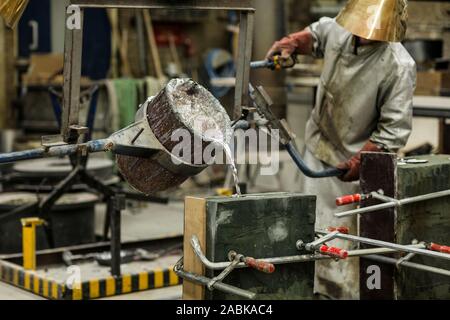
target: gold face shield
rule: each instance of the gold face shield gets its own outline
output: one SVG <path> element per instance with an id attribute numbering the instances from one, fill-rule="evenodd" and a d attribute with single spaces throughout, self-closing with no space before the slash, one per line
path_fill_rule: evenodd
<path id="1" fill-rule="evenodd" d="M 11 28 L 15 28 L 27 5 L 30 0 L 0 0 L 0 14 L 3 18 L 7 26 Z"/>
<path id="2" fill-rule="evenodd" d="M 407 28 L 407 0 L 350 0 L 336 18 L 337 23 L 353 34 L 362 38 L 378 41 L 397 42 L 404 40 Z"/>

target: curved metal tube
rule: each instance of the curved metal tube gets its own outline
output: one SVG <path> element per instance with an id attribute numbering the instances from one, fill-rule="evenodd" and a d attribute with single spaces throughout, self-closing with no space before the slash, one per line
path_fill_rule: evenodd
<path id="1" fill-rule="evenodd" d="M 239 296 L 251 300 L 255 300 L 256 294 L 252 292 L 233 286 L 224 283 L 220 281 L 210 282 L 213 280 L 204 276 L 185 271 L 184 269 L 183 262 L 184 257 L 183 256 L 174 267 L 173 271 L 181 278 L 187 280 L 191 282 L 197 283 L 207 287 L 211 284 L 211 288 L 216 289 L 223 292 Z"/>
<path id="2" fill-rule="evenodd" d="M 294 145 L 292 141 L 285 145 L 286 149 L 299 169 L 308 177 L 312 178 L 316 178 L 337 177 L 343 175 L 345 171 L 335 168 L 329 168 L 322 171 L 314 171 L 309 168 L 303 160 Z"/>

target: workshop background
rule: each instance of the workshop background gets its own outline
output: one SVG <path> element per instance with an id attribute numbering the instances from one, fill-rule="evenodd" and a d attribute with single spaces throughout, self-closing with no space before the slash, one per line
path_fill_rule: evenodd
<path id="1" fill-rule="evenodd" d="M 70 298 L 137 299 L 182 299 L 182 283 L 172 269 L 182 255 L 185 197 L 226 196 L 233 188 L 232 175 L 226 166 L 214 165 L 176 187 L 146 196 L 136 193 L 123 178 L 117 167 L 114 156 L 108 153 L 90 155 L 87 170 L 105 185 L 128 193 L 121 216 L 121 246 L 131 263 L 122 263 L 120 283 L 110 275 L 108 252 L 112 223 L 108 214 L 110 203 L 104 202 L 104 195 L 81 181 L 74 184 L 45 215 L 52 218 L 52 241 L 48 240 L 46 226 L 34 221 L 19 219 L 34 217 L 28 213 L 11 216 L 15 209 L 51 193 L 73 170 L 68 157 L 33 160 L 2 165 L 0 169 L 0 261 L 7 261 L 0 269 L 0 299 L 63 299 L 67 290 L 61 283 L 71 274 L 66 267 L 76 261 L 82 264 L 83 286 Z M 124 9 L 89 9 L 84 10 L 80 118 L 80 124 L 90 128 L 90 139 L 102 139 L 133 123 L 139 107 L 162 89 L 173 78 L 190 78 L 207 88 L 221 103 L 232 118 L 233 112 L 234 87 L 239 43 L 239 13 L 233 10 L 195 11 Z M 67 0 L 30 0 L 18 24 L 13 30 L 0 21 L 0 153 L 41 148 L 43 136 L 58 135 L 61 125 L 65 29 Z M 404 45 L 416 62 L 418 73 L 414 104 L 413 131 L 406 147 L 400 151 L 399 157 L 450 154 L 450 3 L 443 1 L 409 1 L 409 27 Z M 251 72 L 250 82 L 263 86 L 274 102 L 272 110 L 277 117 L 286 119 L 294 136 L 297 148 L 303 151 L 306 123 L 312 110 L 323 61 L 299 55 L 299 61 L 293 68 L 279 71 L 255 70 Z M 287 34 L 298 31 L 324 16 L 335 17 L 347 1 L 319 0 L 254 0 L 255 13 L 252 61 L 263 60 L 272 43 Z M 245 193 L 299 192 L 304 178 L 286 151 L 280 150 L 280 171 L 274 176 L 259 175 L 260 165 L 237 165 L 241 186 Z M 39 256 L 35 273 L 20 272 L 10 266 L 24 262 L 27 249 L 24 242 L 28 226 L 31 230 Z M 413 288 L 402 288 L 404 297 L 410 297 Z M 277 206 L 276 201 L 266 206 Z"/>

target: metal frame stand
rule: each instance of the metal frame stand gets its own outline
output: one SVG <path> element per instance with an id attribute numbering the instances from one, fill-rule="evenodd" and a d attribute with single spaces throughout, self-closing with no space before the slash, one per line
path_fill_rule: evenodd
<path id="1" fill-rule="evenodd" d="M 214 1 L 206 0 L 179 0 L 175 2 L 169 2 L 161 0 L 70 0 L 70 6 L 76 6 L 80 9 L 81 29 L 72 29 L 66 28 L 65 41 L 64 79 L 63 98 L 63 107 L 61 123 L 61 135 L 60 140 L 64 143 L 74 144 L 79 140 L 80 136 L 87 129 L 79 126 L 80 87 L 82 56 L 83 24 L 83 9 L 88 8 L 130 8 L 153 9 L 200 10 L 231 10 L 240 12 L 240 24 L 239 47 L 234 110 L 234 116 L 237 118 L 241 116 L 243 107 L 248 105 L 248 88 L 253 37 L 254 13 L 250 0 L 218 0 Z M 120 275 L 120 249 L 121 245 L 120 222 L 120 213 L 124 206 L 124 195 L 116 194 L 116 190 L 109 188 L 76 166 L 73 172 L 69 177 L 76 176 L 81 173 L 81 177 L 91 186 L 105 194 L 108 199 L 108 211 L 107 218 L 110 222 L 111 228 L 111 244 L 112 264 L 111 269 L 113 275 Z M 105 236 L 109 229 L 105 223 Z M 62 193 L 66 190 L 61 188 Z"/>
<path id="2" fill-rule="evenodd" d="M 108 186 L 85 171 L 89 152 L 113 151 L 116 141 L 109 139 L 100 140 L 81 143 L 84 135 L 89 135 L 89 128 L 81 126 L 79 122 L 83 33 L 83 9 L 88 8 L 161 9 L 178 10 L 219 10 L 238 11 L 240 15 L 240 23 L 239 46 L 234 109 L 234 116 L 240 119 L 243 109 L 248 109 L 250 64 L 253 40 L 254 18 L 255 9 L 251 7 L 252 0 L 179 0 L 175 1 L 159 0 L 70 0 L 69 6 L 78 9 L 80 21 L 80 28 L 66 28 L 65 35 L 63 102 L 61 120 L 61 135 L 42 137 L 42 144 L 43 148 L 0 155 L 0 162 L 4 163 L 55 156 L 60 157 L 69 155 L 73 169 L 70 174 L 55 187 L 50 194 L 34 203 L 20 207 L 1 217 L 0 221 L 19 214 L 32 212 L 47 221 L 46 232 L 50 246 L 55 245 L 51 230 L 50 210 L 56 202 L 64 193 L 68 192 L 75 183 L 81 181 L 91 188 L 100 192 L 108 203 L 107 216 L 105 220 L 104 236 L 106 239 L 109 229 L 111 230 L 112 275 L 120 276 L 120 251 L 121 245 L 120 222 L 120 213 L 125 204 L 125 197 L 136 199 L 140 197 L 131 193 L 124 192 L 118 188 Z M 141 155 L 148 156 L 148 152 L 155 152 L 146 145 L 144 151 L 133 145 L 133 149 Z M 72 10 L 66 10 L 66 19 L 70 18 L 74 14 Z M 122 136 L 124 132 L 119 132 L 117 136 Z M 131 131 L 136 125 L 129 127 Z"/>
<path id="3" fill-rule="evenodd" d="M 81 76 L 83 29 L 83 9 L 88 8 L 125 8 L 158 9 L 191 10 L 219 10 L 238 11 L 240 15 L 240 27 L 238 60 L 236 82 L 234 113 L 235 118 L 239 118 L 242 113 L 242 108 L 248 105 L 249 82 L 251 55 L 253 42 L 254 14 L 255 10 L 251 5 L 251 0 L 180 0 L 173 2 L 161 0 L 70 0 L 70 6 L 76 6 L 80 9 L 81 29 L 72 29 L 66 28 L 65 39 L 64 84 L 64 91 L 61 136 L 63 141 L 67 143 L 74 143 L 78 137 L 78 133 L 80 129 L 78 120 L 79 112 L 80 82 Z M 68 19 L 72 13 L 67 13 Z"/>

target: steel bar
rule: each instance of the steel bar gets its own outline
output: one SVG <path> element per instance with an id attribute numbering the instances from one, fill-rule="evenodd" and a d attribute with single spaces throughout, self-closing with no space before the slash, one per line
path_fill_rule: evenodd
<path id="1" fill-rule="evenodd" d="M 389 208 L 398 207 L 409 204 L 414 203 L 430 200 L 447 196 L 450 196 L 450 190 L 443 191 L 427 194 L 409 198 L 401 199 L 399 200 L 391 198 L 375 193 L 371 195 L 381 201 L 386 202 L 381 204 L 347 211 L 339 213 L 333 214 L 337 217 L 341 217 L 350 216 L 354 215 L 367 213 Z M 391 200 L 391 202 L 387 202 L 385 201 Z"/>
<path id="2" fill-rule="evenodd" d="M 324 255 L 318 254 L 306 254 L 304 255 L 299 255 L 282 257 L 268 258 L 263 259 L 265 262 L 275 264 L 273 265 L 294 263 L 309 262 L 319 260 L 332 259 L 332 257 Z M 202 251 L 197 237 L 193 236 L 191 240 L 191 245 L 195 253 L 200 260 L 207 269 L 214 270 L 222 270 L 229 266 L 231 262 L 212 262 L 208 259 L 206 257 Z M 357 257 L 376 254 L 386 254 L 391 253 L 398 252 L 398 250 L 387 248 L 371 248 L 369 249 L 364 249 L 349 251 L 348 257 Z M 426 248 L 425 244 L 421 243 L 422 244 L 409 245 L 405 247 L 418 248 Z M 244 268 L 248 267 L 243 263 L 241 263 L 236 266 L 236 268 Z"/>
<path id="3" fill-rule="evenodd" d="M 173 271 L 180 277 L 191 282 L 197 283 L 207 287 L 211 284 L 211 289 L 216 289 L 226 293 L 237 295 L 251 300 L 255 299 L 256 295 L 255 293 L 232 286 L 219 281 L 220 282 L 211 283 L 212 279 L 206 277 L 201 275 L 196 274 L 183 270 L 184 267 L 183 262 L 183 257 L 175 265 Z"/>
<path id="4" fill-rule="evenodd" d="M 396 259 L 388 257 L 377 255 L 368 255 L 364 258 L 379 262 L 391 264 L 406 267 L 415 269 L 428 272 L 439 274 L 445 276 L 450 276 L 450 270 L 445 270 L 445 269 L 428 266 L 411 262 L 407 261 L 402 261 L 399 265 L 399 261 Z"/>
<path id="5" fill-rule="evenodd" d="M 106 139 L 100 140 L 95 140 L 88 142 L 84 144 L 70 144 L 57 146 L 46 148 L 42 148 L 24 151 L 0 154 L 0 164 L 7 163 L 15 162 L 25 160 L 29 160 L 42 158 L 49 157 L 60 157 L 72 155 L 78 153 L 82 148 L 86 148 L 86 152 L 92 153 L 106 151 L 111 151 L 113 145 L 110 140 Z"/>
<path id="6" fill-rule="evenodd" d="M 154 9 L 194 10 L 221 10 L 244 11 L 254 11 L 251 0 L 178 0 L 174 1 L 160 0 L 70 0 L 71 4 L 86 8 L 131 8 Z"/>
<path id="7" fill-rule="evenodd" d="M 309 251 L 313 251 L 319 246 L 335 238 L 338 233 L 339 235 L 339 231 L 334 231 L 325 235 L 310 243 L 306 244 L 303 245 L 305 245 L 305 249 Z"/>
<path id="8" fill-rule="evenodd" d="M 242 106 L 248 106 L 250 73 L 250 66 L 252 53 L 254 21 L 254 12 L 241 12 L 240 16 L 239 39 L 239 48 L 237 61 L 236 82 L 235 90 L 234 119 L 239 119 L 242 115 Z"/>
<path id="9" fill-rule="evenodd" d="M 399 200 L 386 196 L 384 194 L 377 192 L 373 192 L 367 197 L 371 197 L 385 203 L 389 203 L 393 202 L 395 203 L 399 201 Z"/>
<path id="10" fill-rule="evenodd" d="M 64 67 L 63 105 L 61 124 L 61 134 L 65 142 L 72 143 L 75 138 L 71 136 L 70 126 L 79 124 L 80 89 L 82 58 L 83 26 L 83 9 L 80 9 L 81 29 L 65 27 Z M 66 13 L 66 20 L 67 22 L 71 13 Z"/>
<path id="11" fill-rule="evenodd" d="M 275 68 L 275 63 L 272 61 L 267 60 L 263 60 L 261 61 L 252 61 L 250 65 L 251 69 L 260 69 L 269 68 L 267 69 Z"/>
<path id="12" fill-rule="evenodd" d="M 210 291 L 213 288 L 214 284 L 218 282 L 222 282 L 237 266 L 240 262 L 242 255 L 236 255 L 236 256 L 224 270 L 217 276 L 211 279 L 207 286 Z"/>
<path id="13" fill-rule="evenodd" d="M 346 240 L 363 243 L 379 247 L 388 248 L 403 252 L 415 253 L 421 255 L 448 260 L 450 260 L 450 254 L 443 253 L 417 248 L 383 241 L 361 237 L 345 234 L 339 233 L 334 236 L 338 239 Z M 319 231 L 316 233 L 323 234 L 328 234 L 328 232 Z"/>
<path id="14" fill-rule="evenodd" d="M 212 288 L 216 289 L 223 292 L 235 295 L 251 300 L 255 299 L 256 294 L 250 292 L 233 286 L 231 286 L 221 282 L 217 282 L 212 285 Z M 184 271 L 185 270 L 175 269 L 174 271 L 180 278 L 196 283 L 207 286 L 211 279 L 203 276 Z"/>

